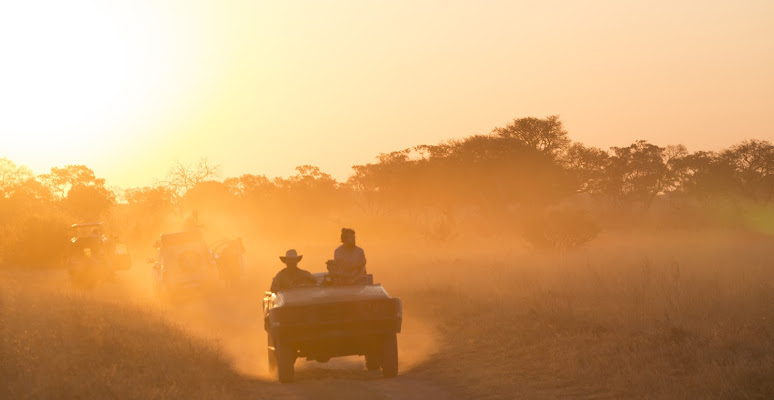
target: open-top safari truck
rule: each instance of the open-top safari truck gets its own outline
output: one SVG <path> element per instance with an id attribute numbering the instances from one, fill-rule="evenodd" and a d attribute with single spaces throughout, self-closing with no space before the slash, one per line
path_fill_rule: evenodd
<path id="1" fill-rule="evenodd" d="M 402 306 L 400 298 L 392 298 L 380 284 L 373 284 L 372 275 L 363 276 L 363 281 L 357 284 L 336 284 L 328 273 L 313 274 L 318 281 L 316 285 L 280 291 L 276 293 L 266 292 L 263 300 L 264 324 L 268 339 L 269 370 L 277 373 L 279 381 L 284 383 L 294 381 L 294 361 L 300 357 L 325 363 L 332 357 L 356 355 L 365 355 L 367 370 L 381 370 L 383 377 L 395 377 L 398 371 L 397 333 L 401 332 L 402 318 Z"/>
<path id="2" fill-rule="evenodd" d="M 103 224 L 99 222 L 73 224 L 70 229 L 71 234 L 66 253 L 65 263 L 71 278 L 74 283 L 80 286 L 91 287 L 102 281 L 111 279 L 117 270 L 125 270 L 131 268 L 131 259 L 127 248 L 123 243 L 119 243 L 115 238 L 110 238 L 105 234 Z"/>
<path id="3" fill-rule="evenodd" d="M 193 291 L 198 291 L 212 286 L 217 280 L 217 271 L 215 267 L 215 262 L 201 232 L 196 230 L 162 234 L 154 246 L 157 250 L 156 257 L 148 261 L 153 264 L 153 274 L 157 290 L 160 295 L 165 297 L 181 295 Z"/>

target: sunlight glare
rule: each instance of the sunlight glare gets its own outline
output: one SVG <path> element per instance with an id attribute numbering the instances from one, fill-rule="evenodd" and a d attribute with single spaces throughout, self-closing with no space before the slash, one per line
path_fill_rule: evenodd
<path id="1" fill-rule="evenodd" d="M 0 54 L 4 62 L 0 66 L 0 143 L 7 155 L 23 159 L 46 160 L 48 165 L 63 152 L 85 155 L 102 149 L 113 140 L 137 130 L 161 114 L 158 110 L 176 102 L 173 96 L 185 82 L 178 73 L 190 58 L 186 46 L 185 33 L 180 26 L 171 26 L 151 9 L 124 2 L 106 3 L 82 0 L 71 2 L 6 2 L 0 5 Z"/>

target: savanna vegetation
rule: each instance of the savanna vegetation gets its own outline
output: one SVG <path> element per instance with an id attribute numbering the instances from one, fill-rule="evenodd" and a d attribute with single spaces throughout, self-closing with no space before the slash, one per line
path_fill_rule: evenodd
<path id="1" fill-rule="evenodd" d="M 604 150 L 572 142 L 557 115 L 546 118 L 520 118 L 489 133 L 432 145 L 423 145 L 379 155 L 374 163 L 353 166 L 353 174 L 343 183 L 313 165 L 298 166 L 296 175 L 271 179 L 259 173 L 223 178 L 219 168 L 204 160 L 192 165 L 177 164 L 152 187 L 112 189 L 86 165 L 52 167 L 50 173 L 38 175 L 8 159 L 0 159 L 0 259 L 3 263 L 28 266 L 53 264 L 60 255 L 64 228 L 68 223 L 105 219 L 127 241 L 140 244 L 164 230 L 177 229 L 186 215 L 197 209 L 204 225 L 212 232 L 224 229 L 259 238 L 296 238 L 334 230 L 343 225 L 377 226 L 380 239 L 410 237 L 429 242 L 445 242 L 481 236 L 508 236 L 537 248 L 559 250 L 580 246 L 594 239 L 600 232 L 658 229 L 732 229 L 768 233 L 774 232 L 774 146 L 765 140 L 745 140 L 725 150 L 689 152 L 683 145 L 660 146 L 643 140 L 627 146 Z"/>
<path id="2" fill-rule="evenodd" d="M 270 179 L 262 174 L 222 177 L 219 168 L 204 160 L 192 165 L 177 164 L 154 187 L 111 189 L 86 166 L 56 167 L 39 176 L 7 159 L 0 160 L 0 254 L 6 268 L 0 272 L 0 361 L 0 396 L 39 398 L 375 398 L 531 398 L 764 399 L 774 395 L 774 256 L 771 251 L 774 225 L 774 145 L 762 140 L 746 140 L 719 152 L 691 151 L 680 145 L 661 146 L 642 141 L 605 150 L 572 142 L 557 116 L 545 118 L 521 118 L 490 133 L 382 154 L 372 163 L 354 166 L 352 175 L 341 183 L 315 166 L 299 166 L 294 176 Z M 331 370 L 301 367 L 298 384 L 283 388 L 265 381 L 259 295 L 279 267 L 276 255 L 293 246 L 306 255 L 302 267 L 318 271 L 335 245 L 341 226 L 353 226 L 368 254 L 369 268 L 393 295 L 403 297 L 406 320 L 400 343 L 402 373 L 395 381 L 382 381 L 353 366 Z M 194 306 L 172 307 L 142 301 L 143 264 L 138 264 L 109 288 L 88 293 L 74 292 L 52 277 L 56 270 L 37 268 L 57 266 L 69 223 L 102 219 L 141 256 L 160 232 L 177 229 L 196 210 L 204 233 L 212 240 L 225 236 L 244 236 L 248 254 L 248 275 L 243 285 Z"/>

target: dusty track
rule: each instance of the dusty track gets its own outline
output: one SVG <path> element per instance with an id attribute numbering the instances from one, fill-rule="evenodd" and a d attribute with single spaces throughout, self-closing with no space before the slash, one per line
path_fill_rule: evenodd
<path id="1" fill-rule="evenodd" d="M 219 289 L 209 295 L 177 303 L 158 302 L 149 289 L 148 265 L 138 265 L 112 282 L 90 291 L 67 290 L 68 281 L 55 278 L 56 271 L 29 273 L 25 282 L 9 282 L 0 270 L 0 312 L 12 317 L 0 323 L 0 367 L 0 398 L 40 398 L 111 398 L 117 390 L 124 398 L 257 399 L 409 399 L 413 398 L 542 399 L 772 398 L 774 311 L 773 273 L 770 241 L 755 243 L 742 236 L 735 242 L 722 235 L 708 246 L 709 236 L 688 240 L 665 237 L 662 244 L 638 240 L 615 240 L 614 245 L 629 245 L 615 252 L 600 244 L 600 249 L 562 256 L 517 255 L 481 261 L 473 257 L 408 264 L 393 262 L 377 274 L 392 294 L 404 298 L 405 328 L 399 336 L 401 374 L 389 381 L 365 370 L 361 358 L 338 359 L 328 364 L 298 362 L 298 381 L 291 385 L 278 385 L 266 372 L 265 335 L 260 318 L 260 300 L 271 271 L 255 269 L 253 278 L 237 290 Z M 27 293 L 2 305 L 4 287 L 12 293 L 23 285 Z M 10 385 L 16 396 L 2 396 L 4 374 Z M 39 290 L 68 293 L 38 297 Z"/>
<path id="2" fill-rule="evenodd" d="M 217 340 L 237 371 L 243 375 L 268 383 L 273 398 L 286 399 L 449 399 L 454 398 L 439 386 L 413 374 L 413 368 L 433 357 L 437 338 L 431 329 L 410 317 L 406 319 L 405 329 L 399 336 L 399 349 L 401 375 L 394 379 L 385 379 L 377 372 L 365 371 L 363 357 L 335 358 L 326 363 L 298 360 L 296 364 L 296 383 L 288 385 L 277 384 L 266 369 L 265 333 L 262 324 L 259 303 L 234 304 L 241 301 L 239 296 L 224 296 L 213 302 L 187 304 L 176 310 L 165 309 L 166 313 L 177 323 L 186 324 L 204 337 Z"/>
<path id="3" fill-rule="evenodd" d="M 353 357 L 333 360 L 325 364 L 301 361 L 297 362 L 297 383 L 289 385 L 272 384 L 272 391 L 278 395 L 274 398 L 287 399 L 392 399 L 422 400 L 431 399 L 450 399 L 455 398 L 440 386 L 412 375 L 410 371 L 393 379 L 383 379 L 378 372 L 372 372 L 364 371 L 362 360 L 358 358 Z"/>
<path id="4" fill-rule="evenodd" d="M 172 302 L 160 302 L 147 287 L 134 285 L 136 276 L 126 274 L 118 276 L 115 282 L 103 285 L 90 294 L 103 299 L 121 292 L 147 306 L 155 307 L 169 320 L 205 340 L 214 340 L 231 362 L 234 370 L 253 382 L 251 394 L 258 398 L 287 399 L 452 399 L 456 398 L 442 386 L 412 372 L 415 367 L 432 359 L 437 349 L 438 337 L 432 326 L 410 315 L 404 316 L 404 328 L 399 338 L 400 375 L 393 379 L 383 379 L 379 373 L 365 370 L 363 357 L 335 358 L 325 364 L 301 359 L 296 362 L 296 383 L 281 385 L 267 372 L 266 349 L 266 338 L 261 319 L 261 291 L 252 290 L 252 284 L 236 290 L 218 289 L 209 295 Z"/>

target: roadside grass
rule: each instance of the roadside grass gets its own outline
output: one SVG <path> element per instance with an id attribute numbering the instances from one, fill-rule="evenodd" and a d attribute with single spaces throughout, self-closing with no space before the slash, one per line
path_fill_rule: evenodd
<path id="1" fill-rule="evenodd" d="M 243 378 L 233 371 L 214 343 L 195 339 L 179 327 L 171 324 L 157 313 L 131 306 L 99 301 L 78 295 L 37 291 L 11 286 L 5 282 L 0 288 L 0 398 L 7 399 L 27 398 L 50 399 L 94 398 L 149 399 L 173 398 L 198 399 L 226 399 L 243 397 L 247 393 L 262 393 L 251 389 L 262 383 Z"/>
<path id="2" fill-rule="evenodd" d="M 401 372 L 406 378 L 433 383 L 461 399 L 565 398 L 704 399 L 774 399 L 774 257 L 770 239 L 723 235 L 635 237 L 598 242 L 592 247 L 558 255 L 459 246 L 445 249 L 417 249 L 380 255 L 377 249 L 369 253 L 373 271 L 391 294 L 402 297 L 407 318 L 400 341 L 401 351 L 417 360 Z M 275 269 L 256 270 L 244 291 L 169 315 L 155 307 L 134 305 L 104 293 L 92 297 L 0 279 L 0 398 L 148 398 L 223 399 L 262 396 L 266 398 L 316 398 L 301 385 L 286 387 L 238 374 L 240 360 L 252 363 L 263 350 L 262 326 L 244 322 L 257 316 L 262 289 Z M 211 339 L 191 331 L 213 327 L 224 336 Z M 432 335 L 417 335 L 418 328 L 431 328 Z M 353 371 L 345 371 L 333 377 L 351 376 Z"/>
<path id="3" fill-rule="evenodd" d="M 774 399 L 774 265 L 770 243 L 741 241 L 708 246 L 701 241 L 681 247 L 626 249 L 596 257 L 594 250 L 556 257 L 518 256 L 497 262 L 437 261 L 414 269 L 434 272 L 436 279 L 427 281 L 424 287 L 403 288 L 404 300 L 423 305 L 414 309 L 427 319 L 435 320 L 442 341 L 439 352 L 416 370 L 417 374 L 452 386 L 464 398 L 490 399 L 619 398 L 663 399 Z"/>

